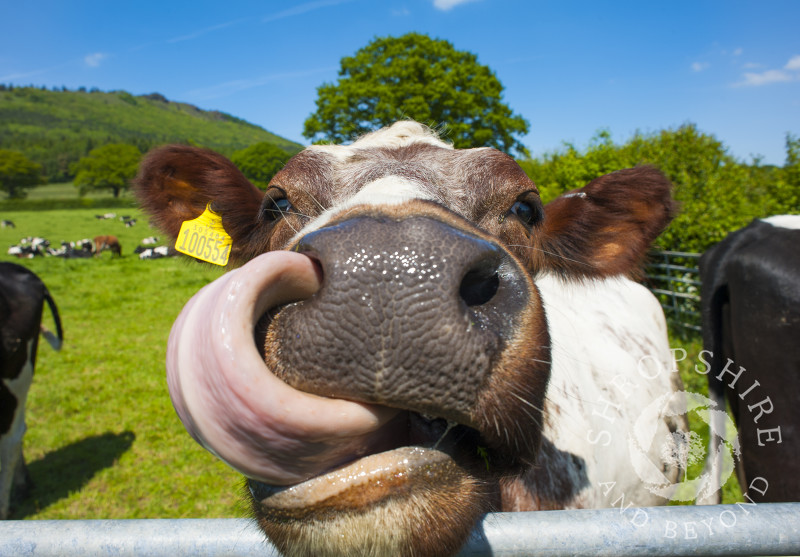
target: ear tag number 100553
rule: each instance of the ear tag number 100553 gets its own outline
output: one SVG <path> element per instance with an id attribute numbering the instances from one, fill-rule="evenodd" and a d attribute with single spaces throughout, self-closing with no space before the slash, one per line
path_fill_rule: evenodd
<path id="1" fill-rule="evenodd" d="M 224 229 L 221 216 L 212 211 L 209 204 L 201 215 L 194 219 L 183 222 L 175 245 L 176 250 L 180 252 L 209 263 L 224 266 L 228 263 L 232 242 L 231 238 Z"/>

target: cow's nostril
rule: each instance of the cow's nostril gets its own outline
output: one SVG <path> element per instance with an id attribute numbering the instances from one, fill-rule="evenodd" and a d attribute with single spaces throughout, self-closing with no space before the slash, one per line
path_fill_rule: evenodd
<path id="1" fill-rule="evenodd" d="M 488 302 L 494 297 L 498 290 L 499 286 L 499 278 L 496 270 L 492 270 L 485 268 L 468 271 L 462 280 L 459 291 L 461 297 L 465 302 L 468 307 L 479 306 Z"/>

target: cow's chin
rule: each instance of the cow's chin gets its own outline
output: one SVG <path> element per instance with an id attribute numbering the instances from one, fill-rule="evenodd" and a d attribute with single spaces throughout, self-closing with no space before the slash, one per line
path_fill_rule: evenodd
<path id="1" fill-rule="evenodd" d="M 474 474 L 475 461 L 466 465 L 458 447 L 441 447 L 407 446 L 364 457 L 322 475 L 290 487 L 274 487 L 252 480 L 248 481 L 254 512 L 261 527 L 275 545 L 287 556 L 368 555 L 452 555 L 462 546 L 479 516 L 486 511 L 491 489 Z"/>

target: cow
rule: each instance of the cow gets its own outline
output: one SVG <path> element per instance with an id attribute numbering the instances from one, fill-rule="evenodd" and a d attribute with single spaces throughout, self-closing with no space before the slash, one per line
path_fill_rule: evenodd
<path id="1" fill-rule="evenodd" d="M 728 235 L 724 240 L 708 249 L 700 258 L 701 301 L 705 372 L 708 376 L 710 397 L 724 409 L 727 398 L 738 430 L 742 457 L 736 463 L 740 485 L 750 499 L 757 502 L 800 501 L 800 477 L 796 472 L 796 464 L 800 459 L 800 408 L 797 403 L 800 386 L 800 275 L 800 215 L 782 215 L 761 219 L 756 219 L 747 226 Z M 710 455 L 718 440 L 712 435 Z"/>
<path id="2" fill-rule="evenodd" d="M 22 452 L 23 437 L 26 429 L 24 414 L 27 394 L 33 378 L 40 332 L 44 335 L 54 349 L 59 350 L 64 338 L 57 306 L 45 285 L 33 272 L 17 264 L 0 261 L 0 519 L 8 518 L 12 496 L 21 497 L 30 487 L 31 483 Z M 45 301 L 51 310 L 56 328 L 56 335 L 42 328 L 41 321 Z"/>
<path id="3" fill-rule="evenodd" d="M 167 246 L 160 246 L 152 248 L 146 248 L 141 246 L 137 248 L 140 260 L 160 259 L 171 256 L 176 254 Z"/>
<path id="4" fill-rule="evenodd" d="M 121 256 L 121 246 L 116 236 L 110 235 L 104 235 L 94 237 L 94 245 L 95 247 L 94 252 L 96 256 L 100 255 L 102 251 L 107 250 L 111 251 L 113 255 Z"/>
<path id="5" fill-rule="evenodd" d="M 47 250 L 50 255 L 67 259 L 78 258 L 89 258 L 93 256 L 94 246 L 93 242 L 87 238 L 76 242 L 70 242 L 62 241 L 61 247 L 56 250 Z"/>
<path id="6" fill-rule="evenodd" d="M 135 194 L 154 225 L 176 240 L 183 224 L 203 214 L 216 215 L 229 239 L 233 269 L 195 294 L 176 321 L 168 340 L 167 375 L 173 404 L 193 438 L 244 475 L 255 519 L 272 542 L 286 555 L 449 555 L 457 552 L 482 514 L 493 510 L 514 511 L 597 507 L 665 504 L 682 468 L 664 447 L 688 430 L 661 306 L 644 287 L 626 277 L 637 275 L 649 247 L 675 214 L 670 182 L 652 166 L 620 170 L 543 205 L 537 187 L 510 156 L 490 148 L 457 150 L 421 124 L 405 121 L 367 135 L 349 145 L 310 146 L 290 160 L 263 192 L 253 186 L 229 160 L 209 150 L 170 145 L 148 153 L 135 180 Z"/>
<path id="7" fill-rule="evenodd" d="M 8 255 L 13 255 L 19 258 L 31 259 L 37 256 L 42 256 L 47 255 L 50 243 L 47 239 L 39 237 L 27 237 L 21 239 L 19 245 L 11 246 L 7 251 Z"/>

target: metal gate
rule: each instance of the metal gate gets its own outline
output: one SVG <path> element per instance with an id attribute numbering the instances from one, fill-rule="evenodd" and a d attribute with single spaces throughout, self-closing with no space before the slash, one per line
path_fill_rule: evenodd
<path id="1" fill-rule="evenodd" d="M 686 333 L 701 332 L 700 295 L 700 281 L 698 263 L 701 254 L 671 251 L 651 252 L 651 257 L 645 268 L 646 272 L 646 286 L 658 297 L 671 328 Z"/>
<path id="2" fill-rule="evenodd" d="M 800 503 L 762 504 L 740 503 L 732 505 L 635 508 L 631 506 L 597 510 L 550 511 L 489 514 L 476 526 L 459 557 L 493 556 L 519 557 L 532 555 L 551 556 L 584 555 L 588 556 L 767 555 L 800 555 Z M 268 543 L 252 521 L 244 519 L 158 519 L 152 520 L 96 520 L 10 521 L 0 522 L 0 555 L 7 557 L 127 557 L 197 557 L 278 556 L 278 552 Z"/>

